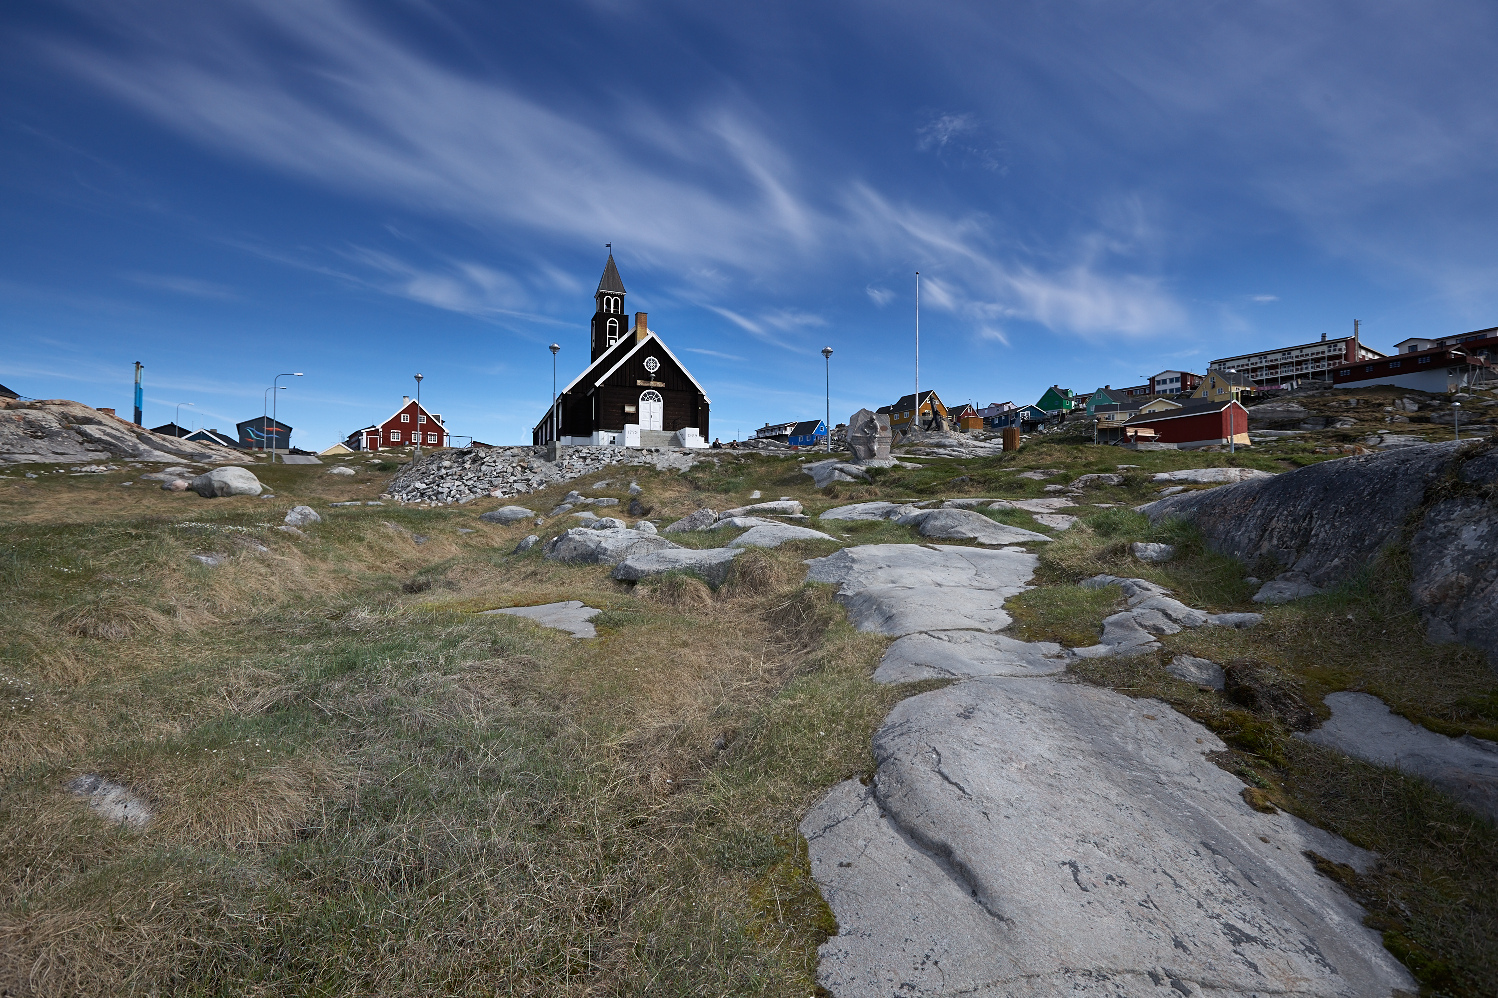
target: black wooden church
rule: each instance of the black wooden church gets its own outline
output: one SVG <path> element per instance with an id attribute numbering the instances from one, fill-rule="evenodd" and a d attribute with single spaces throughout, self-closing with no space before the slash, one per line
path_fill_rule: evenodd
<path id="1" fill-rule="evenodd" d="M 596 310 L 591 323 L 591 364 L 560 391 L 554 406 L 533 429 L 533 443 L 544 446 L 554 440 L 564 445 L 668 446 L 675 431 L 689 431 L 683 435 L 688 446 L 702 446 L 709 437 L 709 401 L 702 387 L 648 325 L 646 312 L 636 312 L 631 327 L 624 306 L 626 292 L 611 252 L 595 295 Z"/>

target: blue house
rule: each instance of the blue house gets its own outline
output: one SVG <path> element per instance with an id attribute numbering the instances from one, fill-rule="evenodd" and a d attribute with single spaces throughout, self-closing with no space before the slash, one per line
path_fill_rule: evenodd
<path id="1" fill-rule="evenodd" d="M 798 447 L 813 446 L 825 440 L 827 435 L 827 428 L 825 422 L 821 420 L 800 421 L 791 428 L 787 441 L 789 445 Z"/>
<path id="2" fill-rule="evenodd" d="M 994 417 L 991 425 L 996 428 L 1011 427 L 1018 427 L 1027 432 L 1036 428 L 1053 418 L 1056 414 L 1048 412 L 1035 405 L 1028 405 L 999 414 Z"/>

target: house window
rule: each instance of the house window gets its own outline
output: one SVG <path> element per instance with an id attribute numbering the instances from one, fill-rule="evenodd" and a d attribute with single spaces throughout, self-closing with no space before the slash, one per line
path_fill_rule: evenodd
<path id="1" fill-rule="evenodd" d="M 438 434 L 434 432 L 427 432 L 427 442 L 433 444 L 437 443 Z"/>
<path id="2" fill-rule="evenodd" d="M 1431 358 L 1427 356 L 1428 357 L 1422 357 L 1418 359 L 1418 364 L 1427 364 L 1431 362 Z"/>
<path id="3" fill-rule="evenodd" d="M 619 323 L 617 319 L 610 318 L 607 322 L 606 335 L 606 342 L 609 346 L 615 344 L 619 338 Z"/>
<path id="4" fill-rule="evenodd" d="M 619 310 L 619 299 L 612 297 L 606 297 L 604 311 L 608 313 L 617 313 Z"/>
<path id="5" fill-rule="evenodd" d="M 1374 371 L 1374 365 L 1367 365 L 1364 367 L 1365 373 L 1370 373 Z"/>
<path id="6" fill-rule="evenodd" d="M 1351 369 L 1342 369 L 1337 372 L 1339 376 L 1344 377 L 1348 377 L 1351 373 Z"/>
<path id="7" fill-rule="evenodd" d="M 390 437 L 393 442 L 399 442 L 401 439 L 401 430 L 390 430 Z"/>
<path id="8" fill-rule="evenodd" d="M 1402 365 L 1402 361 L 1392 361 L 1388 363 L 1390 369 L 1400 368 Z"/>
<path id="9" fill-rule="evenodd" d="M 427 417 L 424 415 L 418 415 L 417 420 L 418 424 L 425 424 L 427 421 Z"/>
<path id="10" fill-rule="evenodd" d="M 410 413 L 401 413 L 401 422 L 406 423 L 410 422 Z"/>

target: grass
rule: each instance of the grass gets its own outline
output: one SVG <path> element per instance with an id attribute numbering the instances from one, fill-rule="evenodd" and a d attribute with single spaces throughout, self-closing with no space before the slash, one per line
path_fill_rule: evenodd
<path id="1" fill-rule="evenodd" d="M 563 566 L 512 549 L 530 531 L 551 537 L 571 519 L 499 527 L 476 518 L 505 499 L 452 507 L 328 506 L 331 501 L 377 501 L 391 470 L 351 459 L 356 476 L 331 476 L 317 466 L 256 467 L 278 498 L 202 500 L 111 475 L 1 474 L 0 581 L 14 600 L 0 639 L 0 854 L 0 989 L 19 995 L 128 994 L 811 994 L 817 945 L 836 928 L 814 885 L 796 823 L 829 784 L 871 774 L 870 737 L 896 701 L 927 686 L 882 687 L 869 679 L 886 641 L 852 631 L 827 586 L 805 584 L 801 559 L 829 551 L 828 541 L 746 552 L 717 592 L 690 576 L 664 576 L 633 587 L 610 580 L 606 566 Z M 853 500 L 1046 496 L 1044 486 L 1131 463 L 1122 486 L 1089 489 L 1079 524 L 1042 546 L 1037 588 L 1009 602 L 1018 635 L 1086 645 L 1119 597 L 1076 585 L 1096 573 L 1150 577 L 1211 610 L 1251 609 L 1242 567 L 1206 552 L 1188 530 L 1151 526 L 1128 507 L 1155 495 L 1150 472 L 1231 463 L 1282 471 L 1291 464 L 1262 450 L 1240 455 L 1124 452 L 1045 440 L 998 459 L 928 459 L 818 491 L 795 458 L 725 453 L 683 475 L 616 467 L 520 500 L 547 511 L 571 488 L 628 501 L 632 477 L 659 525 L 692 511 L 790 495 L 815 513 Z M 1479 948 L 1493 937 L 1484 886 L 1491 877 L 1492 830 L 1423 784 L 1358 766 L 1294 741 L 1272 707 L 1254 710 L 1166 678 L 1157 661 L 1093 660 L 1087 679 L 1166 699 L 1226 733 L 1234 766 L 1275 802 L 1382 852 L 1388 871 L 1345 881 L 1385 926 L 1390 946 L 1452 994 L 1480 994 L 1496 980 Z M 1260 631 L 1187 631 L 1166 640 L 1169 650 L 1257 662 L 1308 705 L 1329 689 L 1367 688 L 1428 725 L 1485 734 L 1498 719 L 1498 686 L 1470 652 L 1425 644 L 1419 623 L 1373 575 L 1334 594 L 1272 610 Z M 147 799 L 159 817 L 140 833 L 104 825 L 63 787 L 86 771 L 108 775 Z M 473 611 L 566 599 L 600 608 L 598 640 L 579 642 L 521 619 Z M 888 521 L 812 522 L 847 543 L 907 543 L 921 539 Z M 1131 540 L 1168 540 L 1183 556 L 1164 567 L 1140 564 L 1127 553 Z M 325 518 L 299 539 L 274 529 L 288 506 L 307 502 Z M 723 543 L 726 531 L 672 537 L 691 545 Z M 1035 529 L 1027 514 L 1005 510 L 994 518 Z M 214 570 L 189 560 L 203 552 L 225 556 Z M 1059 472 L 1045 483 L 1017 476 L 1034 468 Z"/>

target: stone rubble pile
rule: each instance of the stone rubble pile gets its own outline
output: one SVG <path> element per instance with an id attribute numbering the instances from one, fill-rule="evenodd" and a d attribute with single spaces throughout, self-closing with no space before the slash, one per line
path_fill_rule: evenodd
<path id="1" fill-rule="evenodd" d="M 532 492 L 593 473 L 615 464 L 643 464 L 678 470 L 689 470 L 701 457 L 685 450 L 639 449 L 601 446 L 562 447 L 555 463 L 546 459 L 545 447 L 483 447 L 479 446 L 432 453 L 403 467 L 391 482 L 386 496 L 405 503 L 425 502 L 440 505 L 470 501 L 485 496 L 504 498 Z"/>

